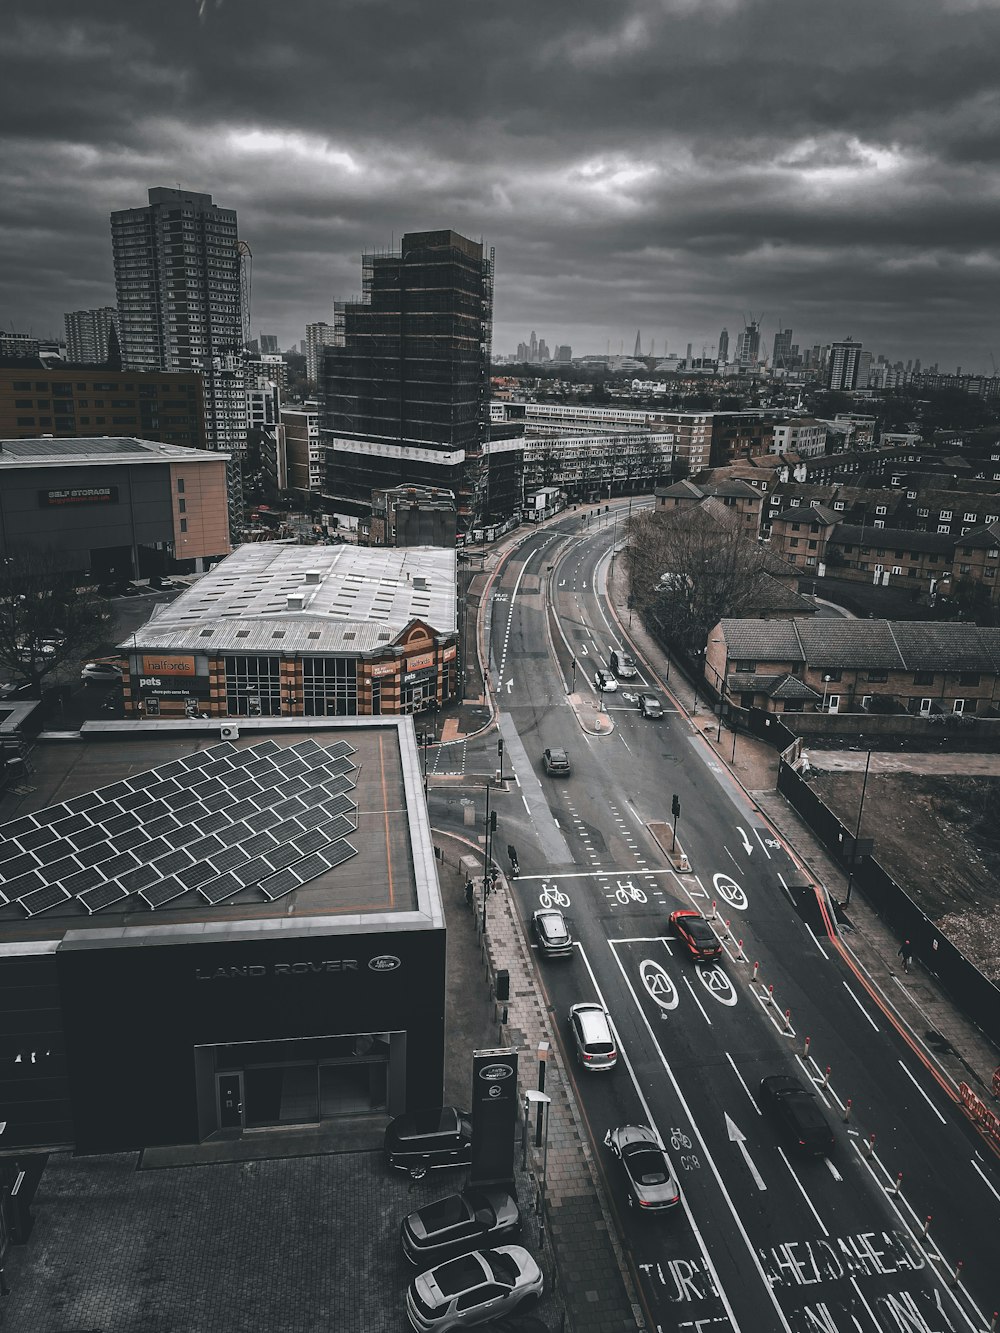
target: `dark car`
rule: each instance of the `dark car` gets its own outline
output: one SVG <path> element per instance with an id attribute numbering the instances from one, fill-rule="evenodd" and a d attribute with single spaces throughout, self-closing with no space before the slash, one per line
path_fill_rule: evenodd
<path id="1" fill-rule="evenodd" d="M 515 1237 L 521 1230 L 522 1222 L 520 1209 L 515 1199 L 503 1187 L 478 1190 L 465 1190 L 433 1202 L 405 1217 L 401 1225 L 401 1242 L 406 1257 L 414 1264 L 433 1264 L 468 1251 L 502 1243 Z"/>
<path id="2" fill-rule="evenodd" d="M 427 1169 L 465 1165 L 471 1160 L 472 1123 L 470 1114 L 451 1105 L 408 1112 L 391 1121 L 385 1132 L 384 1146 L 387 1162 L 391 1167 L 422 1175 Z"/>
<path id="3" fill-rule="evenodd" d="M 32 696 L 36 688 L 31 682 L 12 682 L 10 683 L 0 684 L 0 700 L 14 700 Z"/>
<path id="4" fill-rule="evenodd" d="M 639 673 L 635 662 L 631 655 L 615 650 L 610 655 L 610 668 L 619 679 L 628 680 L 635 679 Z"/>
<path id="5" fill-rule="evenodd" d="M 663 1212 L 671 1210 L 680 1202 L 680 1189 L 668 1158 L 655 1132 L 647 1126 L 626 1125 L 607 1131 L 604 1142 L 623 1169 L 626 1180 L 628 1205 L 649 1212 Z"/>
<path id="6" fill-rule="evenodd" d="M 565 776 L 570 775 L 571 767 L 566 750 L 562 748 L 546 748 L 543 752 L 543 765 L 546 773 L 550 775 Z"/>
<path id="7" fill-rule="evenodd" d="M 573 951 L 573 941 L 562 912 L 557 909 L 539 909 L 534 912 L 532 918 L 532 926 L 540 950 L 546 957 L 562 957 L 571 956 Z"/>
<path id="8" fill-rule="evenodd" d="M 705 918 L 697 911 L 682 909 L 671 913 L 670 924 L 681 942 L 696 961 L 709 960 L 721 955 L 722 947 L 718 938 Z"/>
<path id="9" fill-rule="evenodd" d="M 791 1075 L 777 1074 L 764 1077 L 760 1085 L 760 1096 L 763 1107 L 776 1121 L 802 1152 L 823 1157 L 835 1147 L 833 1132 L 821 1109 L 814 1093 L 805 1087 L 799 1079 Z"/>
<path id="10" fill-rule="evenodd" d="M 646 694 L 639 695 L 637 706 L 642 715 L 646 718 L 651 718 L 658 719 L 663 717 L 663 708 L 659 699 L 655 696 Z"/>

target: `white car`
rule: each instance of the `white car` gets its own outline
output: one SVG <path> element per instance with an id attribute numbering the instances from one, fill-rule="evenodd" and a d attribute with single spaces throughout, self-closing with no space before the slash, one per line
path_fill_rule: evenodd
<path id="1" fill-rule="evenodd" d="M 121 682 L 123 677 L 122 667 L 112 663 L 96 662 L 90 662 L 83 667 L 80 679 L 86 684 L 92 683 L 117 684 Z"/>
<path id="2" fill-rule="evenodd" d="M 532 1255 L 523 1247 L 514 1245 L 476 1251 L 449 1261 L 415 1277 L 408 1288 L 406 1298 L 407 1313 L 413 1329 L 420 1333 L 458 1329 L 481 1324 L 537 1302 L 543 1293 L 544 1285 L 542 1274 Z"/>
<path id="3" fill-rule="evenodd" d="M 618 688 L 618 682 L 610 672 L 602 670 L 595 671 L 594 680 L 595 688 L 600 692 L 617 692 Z"/>

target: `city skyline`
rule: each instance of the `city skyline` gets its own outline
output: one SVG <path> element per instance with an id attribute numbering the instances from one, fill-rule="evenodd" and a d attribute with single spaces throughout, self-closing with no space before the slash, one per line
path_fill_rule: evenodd
<path id="1" fill-rule="evenodd" d="M 66 312 L 108 306 L 114 297 L 109 215 L 145 199 L 148 188 L 184 186 L 235 212 L 254 255 L 252 327 L 276 331 L 281 347 L 299 345 L 307 323 L 333 319 L 333 303 L 357 296 L 360 253 L 396 247 L 403 232 L 450 227 L 497 249 L 494 348 L 507 352 L 542 323 L 550 346 L 571 344 L 577 356 L 632 342 L 636 328 L 674 350 L 715 346 L 724 326 L 735 344 L 744 312 L 761 312 L 765 340 L 789 326 L 802 347 L 853 337 L 893 361 L 913 358 L 990 374 L 1000 282 L 992 111 L 997 81 L 989 54 L 1000 31 L 998 6 L 965 0 L 944 6 L 889 0 L 875 11 L 855 0 L 807 17 L 785 0 L 629 2 L 600 13 L 556 3 L 523 23 L 520 12 L 414 6 L 404 0 L 335 8 L 309 0 L 280 13 L 256 0 L 159 7 L 80 7 L 54 0 L 39 18 L 24 0 L 13 0 L 4 80 L 0 214 L 0 326 L 58 337 Z"/>

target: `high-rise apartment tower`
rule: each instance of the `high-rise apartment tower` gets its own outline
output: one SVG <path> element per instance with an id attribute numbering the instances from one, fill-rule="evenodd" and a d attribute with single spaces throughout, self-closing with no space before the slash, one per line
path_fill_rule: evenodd
<path id="1" fill-rule="evenodd" d="M 480 460 L 489 430 L 489 381 L 493 280 L 493 253 L 450 230 L 404 234 L 399 252 L 363 255 L 363 300 L 345 305 L 344 346 L 324 348 L 322 381 L 325 401 L 322 432 L 327 462 L 327 492 L 338 511 L 360 515 L 370 512 L 372 491 L 409 483 L 447 488 L 455 493 L 463 530 L 484 511 Z"/>
<path id="2" fill-rule="evenodd" d="M 117 311 L 113 306 L 94 309 L 75 311 L 64 315 L 66 335 L 67 361 L 81 365 L 102 365 L 108 360 L 111 331 L 117 324 Z"/>
<path id="3" fill-rule="evenodd" d="M 864 353 L 862 344 L 846 337 L 843 341 L 833 342 L 830 347 L 827 378 L 827 387 L 833 390 L 849 391 L 858 388 L 867 387 L 869 354 Z"/>

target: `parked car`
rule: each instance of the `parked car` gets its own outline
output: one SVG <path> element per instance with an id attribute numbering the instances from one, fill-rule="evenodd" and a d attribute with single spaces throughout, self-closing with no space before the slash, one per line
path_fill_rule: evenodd
<path id="1" fill-rule="evenodd" d="M 593 677 L 595 688 L 600 692 L 616 692 L 618 688 L 618 683 L 614 676 L 609 672 L 602 670 L 595 671 L 594 678 Z"/>
<path id="2" fill-rule="evenodd" d="M 543 752 L 543 765 L 546 773 L 550 775 L 569 776 L 571 769 L 570 763 L 566 750 L 562 748 L 546 748 Z"/>
<path id="3" fill-rule="evenodd" d="M 429 1169 L 465 1165 L 471 1160 L 472 1122 L 468 1112 L 451 1105 L 408 1112 L 392 1120 L 385 1130 L 384 1148 L 388 1166 L 422 1175 Z"/>
<path id="4" fill-rule="evenodd" d="M 624 680 L 630 680 L 637 677 L 638 671 L 636 664 L 632 656 L 626 653 L 615 650 L 610 655 L 610 668 L 618 678 Z"/>
<path id="5" fill-rule="evenodd" d="M 721 943 L 709 924 L 699 912 L 681 908 L 670 915 L 670 925 L 695 961 L 709 960 L 720 956 L 722 952 Z"/>
<path id="6" fill-rule="evenodd" d="M 121 684 L 123 672 L 121 667 L 113 663 L 89 662 L 82 669 L 80 679 L 86 684 L 94 683 L 105 684 Z"/>
<path id="7" fill-rule="evenodd" d="M 0 700 L 14 700 L 33 696 L 36 687 L 30 682 L 11 682 L 0 685 Z"/>
<path id="8" fill-rule="evenodd" d="M 656 696 L 645 694 L 639 696 L 638 701 L 638 708 L 643 717 L 648 718 L 659 719 L 663 717 L 663 708 L 661 702 Z"/>
<path id="9" fill-rule="evenodd" d="M 513 1245 L 476 1251 L 451 1260 L 415 1277 L 407 1290 L 406 1305 L 411 1326 L 419 1333 L 427 1333 L 475 1326 L 537 1302 L 544 1291 L 543 1277 L 537 1263 L 528 1251 L 521 1246 Z"/>
<path id="10" fill-rule="evenodd" d="M 761 1104 L 802 1152 L 823 1157 L 833 1150 L 835 1142 L 833 1132 L 820 1107 L 815 1093 L 805 1087 L 797 1077 L 785 1074 L 777 1074 L 763 1077 L 760 1086 Z"/>
<path id="11" fill-rule="evenodd" d="M 651 1213 L 669 1211 L 680 1203 L 680 1188 L 666 1153 L 655 1132 L 647 1126 L 626 1125 L 606 1131 L 604 1142 L 622 1168 L 625 1175 L 628 1205 Z"/>
<path id="12" fill-rule="evenodd" d="M 435 1263 L 484 1246 L 493 1246 L 520 1234 L 522 1223 L 521 1213 L 517 1201 L 504 1188 L 489 1188 L 480 1190 L 467 1190 L 445 1197 L 407 1215 L 401 1223 L 401 1243 L 406 1256 L 413 1264 Z"/>
<path id="13" fill-rule="evenodd" d="M 617 1049 L 609 1017 L 602 1005 L 591 1002 L 581 1002 L 570 1007 L 568 1019 L 578 1061 L 583 1068 L 592 1072 L 603 1071 L 613 1069 L 617 1062 Z"/>
<path id="14" fill-rule="evenodd" d="M 562 912 L 557 909 L 537 909 L 532 916 L 532 927 L 541 953 L 547 957 L 567 957 L 573 954 L 573 940 Z"/>

